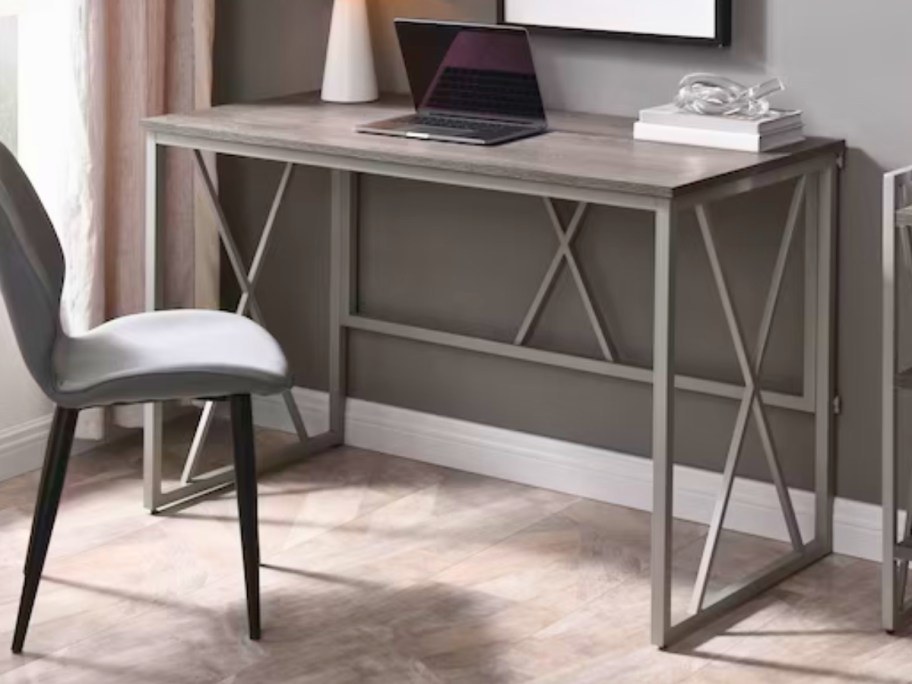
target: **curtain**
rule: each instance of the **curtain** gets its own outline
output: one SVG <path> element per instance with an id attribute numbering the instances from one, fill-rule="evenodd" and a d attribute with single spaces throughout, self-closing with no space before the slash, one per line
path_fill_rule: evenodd
<path id="1" fill-rule="evenodd" d="M 140 312 L 144 307 L 144 139 L 140 121 L 144 117 L 205 107 L 211 103 L 215 0 L 44 0 L 29 4 L 20 18 L 20 103 L 19 156 L 57 228 L 67 259 L 67 280 L 64 292 L 63 321 L 69 331 L 79 334 L 115 317 Z M 203 207 L 190 153 L 171 152 L 165 157 L 164 209 L 160 227 L 163 231 L 164 303 L 167 308 L 218 306 L 218 240 L 213 219 Z M 102 438 L 107 417 L 101 410 L 85 412 L 80 422 L 79 437 Z M 140 425 L 139 410 L 117 410 L 118 424 Z"/>

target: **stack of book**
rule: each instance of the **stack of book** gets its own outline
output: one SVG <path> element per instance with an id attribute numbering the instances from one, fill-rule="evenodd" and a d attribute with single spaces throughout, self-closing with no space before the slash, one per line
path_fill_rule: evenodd
<path id="1" fill-rule="evenodd" d="M 690 113 L 680 109 L 674 103 L 642 110 L 634 129 L 634 139 L 753 152 L 762 152 L 804 141 L 801 111 L 795 110 L 772 110 L 761 118 L 752 118 L 742 115 L 715 116 Z"/>

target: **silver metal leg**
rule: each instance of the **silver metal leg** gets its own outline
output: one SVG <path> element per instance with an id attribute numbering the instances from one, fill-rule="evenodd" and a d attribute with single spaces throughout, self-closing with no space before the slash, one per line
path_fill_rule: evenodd
<path id="1" fill-rule="evenodd" d="M 205 495 L 233 483 L 233 469 L 229 466 L 196 474 L 198 460 L 214 416 L 215 404 L 211 401 L 205 403 L 182 474 L 180 486 L 168 492 L 162 492 L 161 458 L 162 418 L 160 405 L 150 405 L 146 408 L 145 455 L 145 506 L 153 511 L 174 503 Z M 237 314 L 247 314 L 263 325 L 263 316 L 254 293 L 273 237 L 276 220 L 294 172 L 294 164 L 286 164 L 249 270 L 245 269 L 240 252 L 233 238 L 219 200 L 214 181 L 199 150 L 194 150 L 196 165 L 204 186 L 206 196 L 215 215 L 220 238 L 242 293 L 236 309 Z M 154 309 L 158 304 L 158 275 L 157 234 L 156 193 L 154 143 L 150 143 L 147 185 L 147 249 L 147 308 Z M 309 436 L 291 391 L 286 391 L 282 396 L 296 432 L 303 444 L 302 454 L 315 453 L 342 443 L 344 434 L 336 428 L 320 435 Z M 344 403 L 337 391 L 331 392 L 333 409 L 332 413 L 338 422 L 339 405 Z M 336 348 L 331 362 L 337 366 L 344 362 L 344 351 Z M 260 460 L 261 469 L 277 466 L 288 460 L 287 456 L 280 461 Z"/>
<path id="2" fill-rule="evenodd" d="M 812 181 L 806 183 L 805 194 L 805 202 L 804 287 L 804 339 L 803 396 L 808 398 L 816 413 L 816 372 L 818 324 L 818 287 L 817 283 L 818 263 L 818 221 L 820 208 L 819 201 L 819 183 Z"/>
<path id="3" fill-rule="evenodd" d="M 882 503 L 883 510 L 882 585 L 882 622 L 885 630 L 892 632 L 897 629 L 899 621 L 899 600 L 897 594 L 897 568 L 895 560 L 895 547 L 897 540 L 896 416 L 897 328 L 897 308 L 896 229 L 895 212 L 897 207 L 896 188 L 896 179 L 888 174 L 884 183 L 884 220 L 882 240 L 883 301 L 882 324 Z"/>
<path id="4" fill-rule="evenodd" d="M 819 205 L 817 226 L 818 258 L 817 342 L 815 403 L 816 407 L 815 445 L 816 449 L 815 462 L 815 539 L 828 554 L 833 550 L 833 514 L 835 498 L 834 439 L 834 417 L 838 408 L 834 383 L 835 367 L 835 287 L 836 231 L 838 212 L 838 168 L 832 167 L 823 171 L 817 176 Z"/>
<path id="5" fill-rule="evenodd" d="M 545 305 L 560 272 L 562 265 L 566 263 L 579 293 L 586 313 L 603 355 L 607 361 L 612 362 L 617 359 L 617 352 L 594 305 L 583 275 L 572 249 L 572 244 L 581 227 L 589 206 L 585 203 L 578 203 L 569 225 L 565 228 L 558 214 L 553 199 L 544 198 L 545 207 L 558 242 L 558 247 L 543 280 L 515 338 L 514 345 L 521 346 L 526 343 Z"/>
<path id="6" fill-rule="evenodd" d="M 347 350 L 348 340 L 347 319 L 357 313 L 357 266 L 356 253 L 359 206 L 358 174 L 334 169 L 332 173 L 332 202 L 333 210 L 331 243 L 330 326 L 330 362 L 329 367 L 330 421 L 330 433 L 340 444 L 345 442 L 345 413 L 347 386 Z"/>
<path id="7" fill-rule="evenodd" d="M 671 625 L 671 614 L 673 499 L 674 431 L 674 354 L 675 308 L 675 242 L 677 238 L 674 213 L 669 206 L 656 212 L 655 227 L 654 356 L 652 455 L 653 461 L 653 493 L 651 567 L 652 605 L 652 642 L 661 647 L 666 646 Z"/>
<path id="8" fill-rule="evenodd" d="M 158 217 L 159 202 L 158 191 L 161 151 L 153 134 L 149 133 L 146 138 L 145 197 L 145 311 L 154 311 L 159 308 L 161 300 L 161 284 L 160 271 Z M 145 508 L 151 509 L 155 508 L 161 489 L 162 476 L 163 430 L 163 412 L 161 403 L 148 403 L 143 408 L 144 429 L 143 494 Z"/>
<path id="9" fill-rule="evenodd" d="M 655 498 L 653 516 L 653 642 L 662 647 L 687 636 L 713 620 L 831 552 L 833 488 L 832 437 L 834 398 L 832 379 L 833 269 L 836 191 L 835 168 L 816 175 L 798 178 L 773 271 L 753 356 L 748 353 L 742 327 L 731 296 L 727 276 L 717 249 L 708 209 L 700 204 L 694 208 L 744 382 L 743 392 L 722 475 L 723 483 L 710 525 L 693 592 L 690 617 L 674 625 L 670 619 L 672 492 L 673 465 L 671 455 L 672 411 L 662 366 L 670 363 L 669 353 L 673 331 L 662 330 L 660 317 L 674 318 L 662 289 L 667 286 L 661 275 L 670 268 L 664 263 L 663 214 L 657 216 L 657 262 L 654 448 Z M 811 393 L 815 408 L 816 537 L 804 543 L 776 450 L 759 379 L 800 216 L 804 216 L 808 236 L 804 245 L 815 251 L 805 261 L 814 270 L 806 274 L 806 303 L 814 320 L 805 329 L 805 393 Z M 768 567 L 728 587 L 707 600 L 707 589 L 747 428 L 751 416 L 756 425 L 779 499 L 793 550 Z"/>

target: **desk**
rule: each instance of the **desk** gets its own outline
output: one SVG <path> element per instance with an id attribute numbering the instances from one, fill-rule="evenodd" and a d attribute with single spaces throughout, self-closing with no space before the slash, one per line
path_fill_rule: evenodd
<path id="1" fill-rule="evenodd" d="M 309 437 L 289 395 L 286 400 L 307 453 L 345 442 L 345 405 L 348 331 L 359 330 L 653 385 L 653 407 L 652 640 L 665 647 L 832 551 L 833 470 L 832 466 L 834 289 L 833 274 L 838 169 L 845 149 L 841 141 L 812 139 L 781 152 L 751 154 L 634 142 L 628 119 L 557 113 L 552 116 L 553 133 L 495 148 L 480 148 L 355 134 L 355 124 L 407 112 L 401 98 L 355 106 L 322 104 L 314 94 L 254 104 L 224 106 L 184 115 L 171 115 L 147 120 L 147 303 L 150 310 L 160 305 L 156 206 L 160 148 L 166 146 L 192 149 L 218 221 L 220 235 L 243 295 L 237 311 L 260 317 L 254 290 L 279 207 L 296 164 L 323 167 L 332 171 L 332 217 L 330 311 L 330 431 Z M 359 313 L 357 284 L 358 182 L 360 174 L 373 174 L 542 197 L 559 245 L 513 344 L 436 331 L 367 317 Z M 650 212 L 655 218 L 654 362 L 651 369 L 624 363 L 597 314 L 571 247 L 589 205 L 608 205 Z M 729 398 L 741 405 L 723 473 L 724 483 L 711 524 L 694 591 L 691 616 L 673 625 L 671 617 L 674 389 Z M 760 333 L 753 349 L 748 348 L 716 247 L 709 203 L 784 181 L 795 181 L 790 210 L 769 286 Z M 768 569 L 710 597 L 706 590 L 746 428 L 752 420 L 757 424 L 794 549 Z M 674 373 L 676 227 L 683 211 L 695 211 L 744 381 L 741 385 Z M 286 166 L 249 273 L 241 261 L 201 153 L 208 152 L 281 162 Z M 789 255 L 802 219 L 806 226 L 804 381 L 801 395 L 761 390 L 760 373 Z M 816 523 L 814 540 L 802 540 L 766 416 L 768 405 L 815 416 Z M 530 348 L 525 344 L 560 269 L 567 265 L 598 339 L 603 358 L 592 359 Z M 231 482 L 230 471 L 195 475 L 195 459 L 212 415 L 207 405 L 188 459 L 183 486 L 167 493 L 161 490 L 162 408 L 153 404 L 145 409 L 145 503 L 152 510 Z M 565 226 L 554 207 L 554 199 L 575 202 L 574 218 Z"/>

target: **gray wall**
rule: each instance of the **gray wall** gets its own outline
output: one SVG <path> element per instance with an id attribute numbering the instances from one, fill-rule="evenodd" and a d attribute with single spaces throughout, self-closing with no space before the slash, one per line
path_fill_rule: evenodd
<path id="1" fill-rule="evenodd" d="M 804 108 L 810 132 L 847 138 L 851 149 L 843 186 L 839 298 L 839 385 L 845 403 L 838 434 L 840 495 L 872 502 L 878 498 L 879 398 L 879 189 L 882 170 L 912 162 L 912 136 L 907 132 L 912 90 L 903 87 L 906 60 L 904 28 L 912 24 L 912 4 L 905 0 L 736 0 L 735 46 L 728 50 L 644 44 L 564 36 L 537 36 L 534 49 L 550 107 L 633 115 L 641 107 L 668 101 L 681 74 L 708 69 L 752 81 L 774 73 L 790 85 L 780 104 Z M 518 324 L 555 247 L 541 205 L 534 199 L 370 177 L 363 185 L 362 306 L 368 314 L 507 340 Z M 645 387 L 359 334 L 353 341 L 352 395 L 367 399 L 642 454 L 649 450 L 649 391 Z M 219 5 L 216 65 L 218 100 L 246 100 L 318 87 L 330 4 L 327 0 L 224 0 Z M 265 315 L 292 357 L 299 384 L 325 388 L 326 267 L 328 246 L 328 175 L 314 169 L 298 172 L 291 201 L 281 217 L 280 236 L 262 283 Z M 591 215 L 577 249 L 625 359 L 646 363 L 650 360 L 652 235 L 647 218 L 634 212 L 601 209 Z M 715 207 L 722 254 L 732 266 L 733 285 L 749 334 L 757 328 L 761 303 L 783 221 L 789 188 L 782 187 Z M 685 222 L 679 285 L 681 316 L 679 364 L 683 371 L 738 380 L 737 366 L 693 222 Z M 683 394 L 677 435 L 681 462 L 719 469 L 734 418 L 734 404 Z M 489 21 L 494 15 L 494 0 L 415 2 L 375 2 L 373 16 L 381 81 L 386 88 L 402 88 L 402 75 L 388 23 L 394 15 L 461 17 Z M 220 169 L 228 213 L 251 250 L 280 170 L 268 164 L 223 160 Z M 799 387 L 802 308 L 800 251 L 789 267 L 786 298 L 773 332 L 766 370 L 767 384 L 789 390 Z M 533 343 L 549 348 L 594 354 L 597 350 L 569 280 L 560 283 Z M 790 481 L 809 487 L 810 421 L 775 410 L 772 414 Z M 742 473 L 764 478 L 756 437 L 751 433 Z"/>

